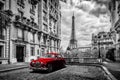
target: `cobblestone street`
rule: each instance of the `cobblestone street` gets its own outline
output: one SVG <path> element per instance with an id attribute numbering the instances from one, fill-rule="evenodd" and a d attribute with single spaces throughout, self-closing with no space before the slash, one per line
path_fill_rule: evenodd
<path id="1" fill-rule="evenodd" d="M 50 73 L 42 72 L 34 72 L 31 70 L 27 68 L 26 69 L 22 69 L 9 72 L 0 74 L 0 80 L 108 80 L 106 76 L 105 76 L 103 71 L 101 70 L 102 69 L 94 66 L 67 66 L 67 67 L 60 70 L 57 70 Z"/>

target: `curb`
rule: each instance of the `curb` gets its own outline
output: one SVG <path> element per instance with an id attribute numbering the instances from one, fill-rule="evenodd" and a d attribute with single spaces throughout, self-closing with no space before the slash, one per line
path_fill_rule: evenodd
<path id="1" fill-rule="evenodd" d="M 8 72 L 9 71 L 21 69 L 30 67 L 28 66 L 22 66 L 20 67 L 12 68 L 0 70 L 0 73 L 4 72 Z"/>
<path id="2" fill-rule="evenodd" d="M 83 65 L 84 67 L 84 65 L 87 66 L 94 66 L 99 67 L 104 71 L 106 75 L 109 80 L 117 80 L 109 71 L 106 67 L 101 64 L 77 64 L 81 66 Z"/>
<path id="3" fill-rule="evenodd" d="M 111 80 L 117 80 L 108 70 L 105 66 L 101 65 L 100 64 L 101 67 L 110 79 Z"/>

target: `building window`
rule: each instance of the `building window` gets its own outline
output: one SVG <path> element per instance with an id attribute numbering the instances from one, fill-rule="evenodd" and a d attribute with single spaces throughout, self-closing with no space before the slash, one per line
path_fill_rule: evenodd
<path id="1" fill-rule="evenodd" d="M 4 8 L 4 4 L 0 2 L 0 10 L 3 10 Z"/>
<path id="2" fill-rule="evenodd" d="M 3 29 L 0 29 L 0 39 L 5 39 L 5 37 L 3 33 Z"/>
<path id="3" fill-rule="evenodd" d="M 30 42 L 34 42 L 34 34 L 32 33 L 30 33 Z"/>
<path id="4" fill-rule="evenodd" d="M 35 5 L 31 5 L 30 12 L 31 14 L 35 15 L 35 10 L 36 6 Z"/>
<path id="5" fill-rule="evenodd" d="M 36 55 L 34 53 L 34 47 L 31 47 L 31 56 L 32 56 Z"/>
<path id="6" fill-rule="evenodd" d="M 23 8 L 25 7 L 24 0 L 17 0 L 17 4 Z"/>
<path id="7" fill-rule="evenodd" d="M 47 13 L 44 12 L 43 15 L 43 19 L 46 23 L 48 21 L 47 17 Z"/>
<path id="8" fill-rule="evenodd" d="M 44 54 L 45 51 L 43 47 L 41 50 L 42 56 L 44 56 L 45 52 Z"/>
<path id="9" fill-rule="evenodd" d="M 32 0 L 28 0 L 28 1 L 30 5 L 30 13 L 34 15 L 35 15 L 36 4 L 35 6 L 34 3 L 36 1 Z"/>
<path id="10" fill-rule="evenodd" d="M 39 55 L 39 50 L 37 50 L 37 55 Z"/>
<path id="11" fill-rule="evenodd" d="M 46 11 L 47 9 L 47 0 L 43 0 L 43 7 Z"/>
<path id="12" fill-rule="evenodd" d="M 23 37 L 24 33 L 23 30 L 18 28 L 18 32 L 17 35 L 18 33 L 18 38 L 19 40 L 23 40 L 25 38 Z"/>
<path id="13" fill-rule="evenodd" d="M 18 11 L 18 15 L 20 16 L 21 21 L 23 21 L 23 17 L 24 13 L 22 11 Z"/>
<path id="14" fill-rule="evenodd" d="M 45 23 L 44 25 L 43 23 L 44 31 L 48 32 L 48 27 Z"/>
<path id="15" fill-rule="evenodd" d="M 2 53 L 3 48 L 4 47 L 0 46 L 0 57 L 2 57 L 2 55 L 3 51 Z"/>

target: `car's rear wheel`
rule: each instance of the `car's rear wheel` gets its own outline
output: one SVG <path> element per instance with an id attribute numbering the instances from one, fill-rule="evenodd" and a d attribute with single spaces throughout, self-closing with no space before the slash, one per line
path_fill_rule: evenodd
<path id="1" fill-rule="evenodd" d="M 48 64 L 47 67 L 48 67 L 47 72 L 52 72 L 53 68 L 52 64 Z"/>

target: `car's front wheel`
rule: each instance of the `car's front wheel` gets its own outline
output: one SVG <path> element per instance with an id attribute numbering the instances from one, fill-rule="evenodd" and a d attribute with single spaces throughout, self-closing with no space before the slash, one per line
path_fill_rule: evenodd
<path id="1" fill-rule="evenodd" d="M 53 68 L 52 64 L 48 64 L 47 67 L 48 67 L 47 72 L 52 72 Z"/>
<path id="2" fill-rule="evenodd" d="M 39 70 L 33 69 L 33 72 L 37 72 Z"/>

